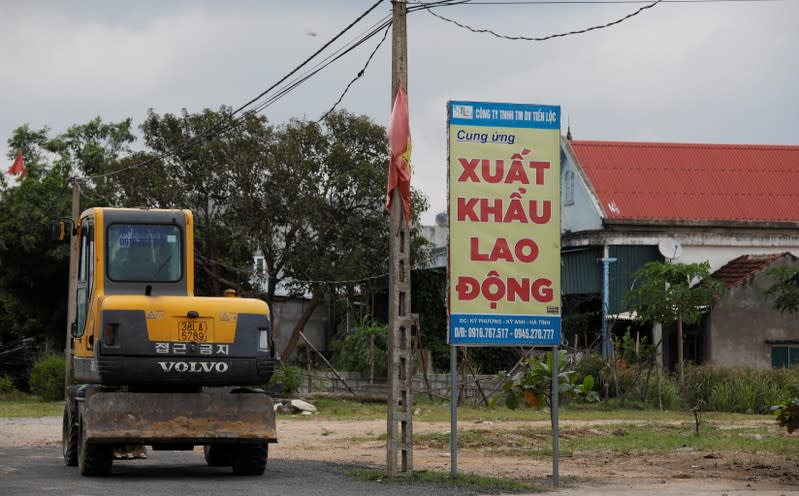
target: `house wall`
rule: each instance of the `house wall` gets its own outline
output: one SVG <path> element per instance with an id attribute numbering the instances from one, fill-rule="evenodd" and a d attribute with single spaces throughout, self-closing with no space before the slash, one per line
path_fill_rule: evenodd
<path id="1" fill-rule="evenodd" d="M 612 230 L 607 229 L 583 233 L 574 233 L 564 236 L 563 246 L 567 248 L 584 246 L 645 245 L 657 246 L 662 239 L 671 238 L 677 241 L 682 248 L 682 254 L 674 261 L 682 263 L 693 263 L 709 261 L 711 273 L 720 268 L 732 259 L 748 254 L 756 255 L 788 252 L 799 256 L 799 230 L 781 231 L 755 230 L 742 228 L 716 229 L 678 228 L 654 225 L 647 227 L 646 231 L 616 229 Z"/>
<path id="2" fill-rule="evenodd" d="M 717 270 L 734 258 L 747 254 L 760 255 L 789 252 L 795 255 L 799 255 L 799 238 L 796 231 L 789 233 L 771 233 L 765 234 L 748 232 L 732 228 L 723 233 L 708 232 L 699 234 L 693 233 L 674 233 L 670 236 L 677 240 L 683 248 L 683 253 L 676 261 L 682 263 L 693 263 L 709 261 L 711 273 Z"/>
<path id="3" fill-rule="evenodd" d="M 301 298 L 294 298 L 283 301 L 277 301 L 272 304 L 275 346 L 278 354 L 282 353 L 288 343 L 294 327 L 310 302 Z M 305 326 L 303 333 L 318 351 L 325 352 L 327 347 L 325 331 L 328 319 L 328 309 L 326 305 L 321 305 L 316 308 Z M 304 342 L 300 337 L 294 357 L 280 357 L 285 364 L 295 360 L 298 352 L 302 350 L 304 361 Z"/>
<path id="4" fill-rule="evenodd" d="M 586 179 L 575 165 L 574 160 L 567 151 L 565 144 L 561 154 L 561 232 L 572 232 L 599 229 L 603 226 L 599 207 L 594 197 L 590 192 Z"/>
<path id="5" fill-rule="evenodd" d="M 708 363 L 723 366 L 734 366 L 741 365 L 759 368 L 771 368 L 771 347 L 766 340 L 799 340 L 799 319 L 792 315 L 778 312 L 771 309 L 772 299 L 767 299 L 762 295 L 773 283 L 773 279 L 764 271 L 756 274 L 753 278 L 741 285 L 733 288 L 723 295 L 713 308 L 709 320 L 707 357 Z M 796 264 L 788 257 L 784 257 L 771 265 L 775 267 Z"/>

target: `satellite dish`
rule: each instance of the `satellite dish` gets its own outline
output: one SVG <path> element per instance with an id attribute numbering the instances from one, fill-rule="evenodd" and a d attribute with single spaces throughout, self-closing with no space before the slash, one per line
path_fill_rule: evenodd
<path id="1" fill-rule="evenodd" d="M 659 241 L 658 246 L 659 251 L 661 255 L 668 259 L 676 259 L 680 257 L 682 253 L 682 247 L 679 242 L 671 238 L 666 238 Z"/>

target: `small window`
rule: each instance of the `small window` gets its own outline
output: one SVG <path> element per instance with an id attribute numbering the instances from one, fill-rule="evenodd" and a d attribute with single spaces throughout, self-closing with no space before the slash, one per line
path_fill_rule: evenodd
<path id="1" fill-rule="evenodd" d="M 570 170 L 565 172 L 564 176 L 563 189 L 563 202 L 564 206 L 570 206 L 574 204 L 574 172 Z"/>
<path id="2" fill-rule="evenodd" d="M 772 344 L 771 350 L 772 368 L 784 368 L 799 365 L 799 343 L 796 344 L 782 345 L 777 346 Z"/>
<path id="3" fill-rule="evenodd" d="M 255 257 L 255 274 L 260 275 L 264 274 L 265 270 L 264 265 L 264 258 L 262 257 Z"/>
<path id="4" fill-rule="evenodd" d="M 182 238 L 180 228 L 175 225 L 133 224 L 112 224 L 108 227 L 107 244 L 107 273 L 110 280 L 121 282 L 176 282 L 182 279 Z"/>

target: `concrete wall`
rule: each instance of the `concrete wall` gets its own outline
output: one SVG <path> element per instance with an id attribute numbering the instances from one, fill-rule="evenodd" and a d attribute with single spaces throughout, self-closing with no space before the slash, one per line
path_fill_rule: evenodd
<path id="1" fill-rule="evenodd" d="M 309 304 L 308 300 L 298 298 L 275 302 L 272 309 L 274 316 L 274 336 L 276 349 L 279 355 L 285 349 L 294 327 Z M 315 310 L 305 326 L 304 334 L 318 350 L 325 351 L 325 332 L 328 316 L 327 305 L 319 305 Z M 296 359 L 297 352 L 302 352 L 304 361 L 304 342 L 300 337 L 294 357 L 281 357 L 285 364 Z"/>
<path id="2" fill-rule="evenodd" d="M 757 274 L 749 281 L 728 291 L 713 308 L 708 323 L 708 343 L 707 358 L 709 363 L 722 366 L 749 366 L 757 368 L 771 368 L 771 347 L 766 340 L 799 340 L 799 319 L 795 316 L 778 312 L 771 309 L 772 299 L 767 299 L 762 295 L 773 283 L 773 279 L 763 271 Z M 771 266 L 775 267 L 795 263 L 788 257 L 783 257 Z"/>

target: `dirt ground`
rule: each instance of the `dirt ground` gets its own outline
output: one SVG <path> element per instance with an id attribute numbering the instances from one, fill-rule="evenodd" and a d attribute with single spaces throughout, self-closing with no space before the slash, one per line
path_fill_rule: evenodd
<path id="1" fill-rule="evenodd" d="M 560 459 L 560 495 L 594 494 L 625 495 L 656 493 L 666 495 L 710 495 L 743 494 L 776 495 L 799 494 L 799 437 L 797 443 L 797 456 L 790 460 L 771 456 L 705 452 L 689 450 L 663 455 L 633 456 L 601 451 L 583 452 Z M 372 465 L 380 468 L 385 467 L 386 453 L 385 442 L 375 439 L 386 432 L 386 421 L 349 421 L 327 420 L 315 416 L 311 418 L 278 419 L 279 443 L 270 448 L 270 458 L 330 461 Z M 552 458 L 523 458 L 494 453 L 488 454 L 478 448 L 460 448 L 457 455 L 458 473 L 519 479 L 531 482 L 544 490 L 551 490 Z M 60 446 L 61 417 L 46 417 L 41 419 L 19 418 L 0 418 L 0 448 L 28 446 Z M 437 449 L 422 444 L 414 447 L 413 460 L 415 470 L 451 472 L 449 448 Z M 486 423 L 459 423 L 459 430 L 474 429 L 511 430 L 534 426 L 535 422 L 504 422 Z M 561 421 L 563 435 L 578 435 L 601 422 Z M 414 433 L 449 433 L 449 423 L 413 422 Z"/>

